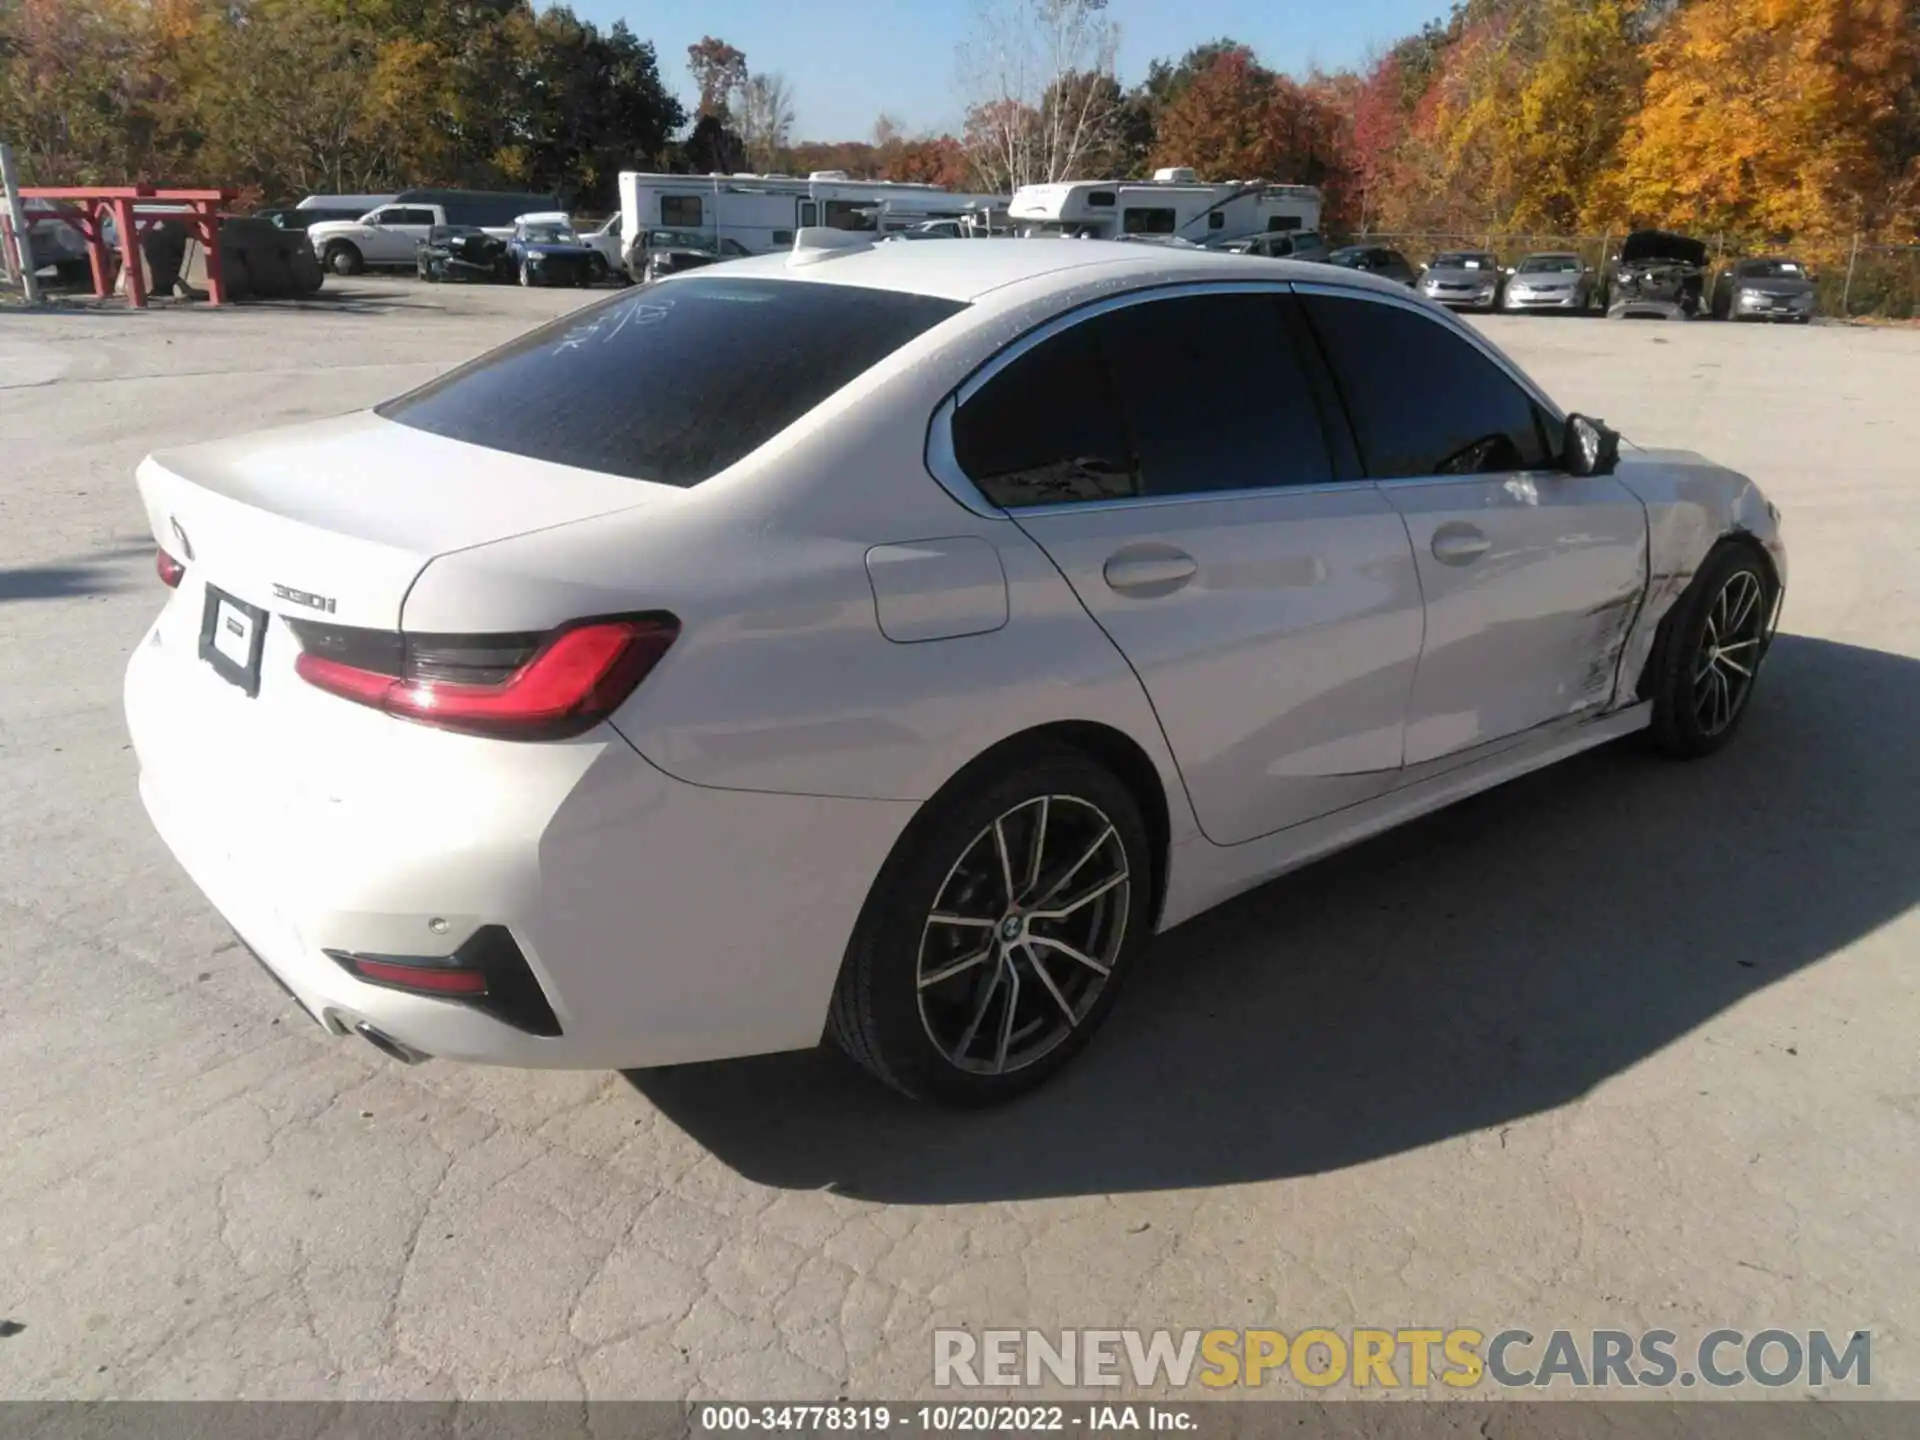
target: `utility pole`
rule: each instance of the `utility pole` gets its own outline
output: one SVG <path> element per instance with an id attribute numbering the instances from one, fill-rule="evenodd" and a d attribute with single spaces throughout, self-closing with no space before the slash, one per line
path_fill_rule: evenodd
<path id="1" fill-rule="evenodd" d="M 1856 265 L 1860 239 L 1858 231 L 1853 235 L 1847 274 L 1843 289 L 1842 318 L 1850 318 L 1850 291 Z"/>
<path id="2" fill-rule="evenodd" d="M 28 305 L 38 304 L 39 296 L 31 243 L 24 212 L 19 195 L 19 189 L 12 151 L 6 144 L 0 142 L 0 199 L 4 199 L 6 219 L 14 240 L 14 250 L 20 269 L 24 299 Z"/>

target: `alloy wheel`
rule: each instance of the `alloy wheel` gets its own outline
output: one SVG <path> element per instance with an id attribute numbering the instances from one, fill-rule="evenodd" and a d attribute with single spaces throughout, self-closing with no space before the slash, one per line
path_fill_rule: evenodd
<path id="1" fill-rule="evenodd" d="M 1037 1062 L 1073 1034 L 1106 989 L 1127 933 L 1132 881 L 1125 845 L 1110 818 L 1097 806 L 1074 795 L 1037 796 L 1002 814 L 976 835 L 947 874 L 923 927 L 916 970 L 919 1012 L 928 1037 L 947 1062 L 971 1074 L 1009 1074 Z"/>
<path id="2" fill-rule="evenodd" d="M 1715 737 L 1729 728 L 1745 706 L 1762 652 L 1766 621 L 1764 588 L 1753 570 L 1739 569 L 1728 578 L 1708 608 L 1691 675 L 1695 717 L 1704 734 Z"/>

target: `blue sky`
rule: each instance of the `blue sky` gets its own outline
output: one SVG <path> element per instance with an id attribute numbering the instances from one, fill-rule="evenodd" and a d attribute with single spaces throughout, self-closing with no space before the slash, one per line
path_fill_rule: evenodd
<path id="1" fill-rule="evenodd" d="M 664 78 L 689 100 L 692 92 L 685 65 L 686 46 L 711 33 L 743 50 L 753 71 L 783 71 L 795 90 L 798 139 L 864 139 L 883 110 L 912 130 L 956 128 L 964 107 L 956 82 L 955 49 L 973 27 L 976 0 L 572 0 L 577 14 L 603 24 L 623 18 L 640 38 L 655 42 Z M 1284 0 L 1110 0 L 1110 13 L 1121 27 L 1120 78 L 1129 85 L 1143 76 L 1150 59 L 1179 54 L 1199 42 L 1226 34 L 1252 46 L 1272 67 L 1297 73 L 1316 62 L 1330 69 L 1351 64 L 1447 10 L 1446 0 L 1337 0 L 1324 4 Z"/>

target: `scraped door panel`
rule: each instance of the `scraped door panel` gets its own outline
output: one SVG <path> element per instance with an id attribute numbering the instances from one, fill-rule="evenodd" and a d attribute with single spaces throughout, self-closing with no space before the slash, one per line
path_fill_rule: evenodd
<path id="1" fill-rule="evenodd" d="M 1406 764 L 1416 765 L 1605 704 L 1611 698 L 1621 648 L 1645 587 L 1646 523 L 1641 502 L 1611 476 L 1576 477 L 1556 472 L 1518 473 L 1391 483 L 1383 488 L 1406 520 L 1426 602 L 1426 638 L 1408 712 Z"/>
<path id="2" fill-rule="evenodd" d="M 1221 845 L 1244 841 L 1371 798 L 1394 785 L 1402 762 L 1403 718 L 1421 642 L 1421 601 L 1403 524 L 1377 489 L 1363 486 L 1151 506 L 1023 512 L 1017 520 L 1057 563 L 1082 601 L 1138 672 L 1175 754 L 1205 835 Z"/>

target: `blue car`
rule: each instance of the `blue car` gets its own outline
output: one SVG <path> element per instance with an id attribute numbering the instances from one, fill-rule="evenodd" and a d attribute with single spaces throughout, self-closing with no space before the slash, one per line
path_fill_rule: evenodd
<path id="1" fill-rule="evenodd" d="M 579 238 L 568 215 L 560 213 L 522 215 L 515 221 L 513 237 L 509 243 L 509 257 L 522 286 L 569 286 L 590 285 L 606 277 L 608 268 L 604 257 Z"/>

